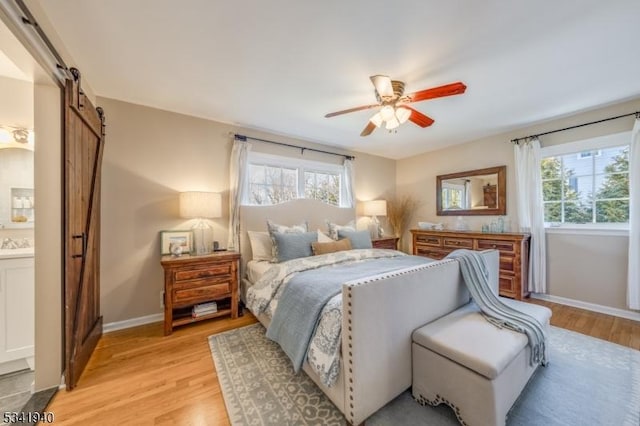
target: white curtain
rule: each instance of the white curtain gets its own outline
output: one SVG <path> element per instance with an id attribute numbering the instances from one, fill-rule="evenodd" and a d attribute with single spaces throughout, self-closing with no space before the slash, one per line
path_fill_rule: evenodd
<path id="1" fill-rule="evenodd" d="M 521 232 L 529 232 L 531 235 L 530 248 L 529 277 L 528 281 L 529 291 L 540 293 L 546 293 L 546 245 L 544 223 L 544 209 L 542 195 L 542 186 L 540 165 L 541 161 L 540 146 L 538 138 L 514 145 L 516 181 L 516 198 L 518 210 L 518 216 Z"/>
<path id="2" fill-rule="evenodd" d="M 628 280 L 627 303 L 630 309 L 640 309 L 640 117 L 636 119 L 632 132 L 632 137 L 630 145 L 629 162 L 629 183 L 630 203 L 629 226 Z"/>
<path id="3" fill-rule="evenodd" d="M 244 187 L 247 173 L 247 157 L 251 146 L 248 142 L 239 140 L 234 140 L 230 161 L 230 182 L 229 205 L 229 234 L 227 247 L 231 250 L 239 250 L 240 234 L 240 207 L 243 195 L 242 191 Z"/>
<path id="4" fill-rule="evenodd" d="M 351 208 L 355 206 L 354 187 L 354 180 L 353 160 L 346 158 L 345 159 L 343 164 L 344 168 L 344 175 L 345 179 L 344 186 L 345 190 L 344 191 L 345 200 L 343 202 L 343 207 Z"/>
<path id="5" fill-rule="evenodd" d="M 461 207 L 464 209 L 471 209 L 472 207 L 471 181 L 469 180 L 465 180 L 464 187 L 464 205 Z"/>

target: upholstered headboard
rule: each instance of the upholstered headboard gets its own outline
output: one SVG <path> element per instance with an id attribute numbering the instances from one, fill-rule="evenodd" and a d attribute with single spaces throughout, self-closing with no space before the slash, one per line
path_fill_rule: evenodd
<path id="1" fill-rule="evenodd" d="M 326 220 L 341 224 L 345 224 L 355 219 L 355 208 L 342 208 L 333 206 L 317 200 L 299 199 L 277 205 L 261 206 L 240 206 L 240 251 L 242 256 L 241 277 L 244 278 L 245 265 L 252 257 L 251 249 L 247 231 L 267 231 L 267 219 L 279 224 L 290 226 L 307 220 L 310 231 L 318 229 L 326 231 Z"/>

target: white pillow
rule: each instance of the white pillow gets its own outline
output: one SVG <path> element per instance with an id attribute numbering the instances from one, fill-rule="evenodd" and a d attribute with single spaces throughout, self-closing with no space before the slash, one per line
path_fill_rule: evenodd
<path id="1" fill-rule="evenodd" d="M 264 260 L 271 261 L 272 257 L 273 243 L 271 238 L 268 232 L 247 231 L 251 245 L 252 255 L 252 260 Z"/>
<path id="2" fill-rule="evenodd" d="M 329 242 L 333 242 L 335 241 L 319 229 L 317 231 L 318 238 L 318 242 L 322 243 Z"/>
<path id="3" fill-rule="evenodd" d="M 343 231 L 356 231 L 355 223 L 353 220 L 345 225 L 339 225 L 335 223 L 331 222 L 327 220 L 326 222 L 328 230 L 328 236 L 334 240 L 338 240 L 339 239 L 338 235 L 338 231 L 342 230 Z"/>

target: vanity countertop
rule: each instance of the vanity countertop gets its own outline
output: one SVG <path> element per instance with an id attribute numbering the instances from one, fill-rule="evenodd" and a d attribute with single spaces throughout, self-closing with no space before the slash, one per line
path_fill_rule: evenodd
<path id="1" fill-rule="evenodd" d="M 25 258 L 34 257 L 34 250 L 33 246 L 28 248 L 4 249 L 0 249 L 0 260 L 2 259 L 21 258 Z"/>

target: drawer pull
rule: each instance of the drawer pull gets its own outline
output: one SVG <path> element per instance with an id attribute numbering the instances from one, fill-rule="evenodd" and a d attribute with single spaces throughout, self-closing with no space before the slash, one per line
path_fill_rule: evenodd
<path id="1" fill-rule="evenodd" d="M 494 248 L 497 248 L 497 246 L 498 245 L 494 244 L 493 243 L 492 248 L 496 249 Z"/>

